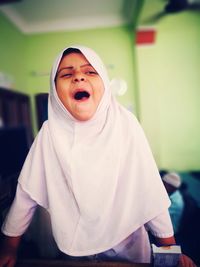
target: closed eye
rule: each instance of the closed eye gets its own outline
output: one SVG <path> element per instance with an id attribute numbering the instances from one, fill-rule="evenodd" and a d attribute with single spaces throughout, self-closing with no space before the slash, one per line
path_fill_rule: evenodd
<path id="1" fill-rule="evenodd" d="M 99 74 L 95 71 L 87 71 L 84 73 L 91 75 L 96 75 Z"/>
<path id="2" fill-rule="evenodd" d="M 71 77 L 72 75 L 72 73 L 64 73 L 66 74 L 62 74 L 61 77 Z"/>

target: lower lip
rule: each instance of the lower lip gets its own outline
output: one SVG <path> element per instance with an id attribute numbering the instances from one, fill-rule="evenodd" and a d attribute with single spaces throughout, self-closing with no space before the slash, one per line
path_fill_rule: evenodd
<path id="1" fill-rule="evenodd" d="M 85 101 L 89 100 L 90 97 L 84 97 L 79 100 L 77 100 L 75 99 L 76 102 L 87 102 Z"/>

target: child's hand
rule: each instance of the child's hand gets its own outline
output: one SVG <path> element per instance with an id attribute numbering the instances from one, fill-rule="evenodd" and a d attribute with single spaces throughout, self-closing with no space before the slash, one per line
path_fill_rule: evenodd
<path id="1" fill-rule="evenodd" d="M 21 236 L 14 237 L 4 236 L 4 237 L 1 244 L 0 255 L 0 267 L 14 267 L 15 264 L 17 259 L 17 251 L 20 243 L 21 237 Z"/>
<path id="2" fill-rule="evenodd" d="M 8 248 L 7 250 L 7 248 L 3 248 L 0 252 L 0 267 L 14 267 L 14 266 L 16 262 L 17 257 L 16 250 Z"/>
<path id="3" fill-rule="evenodd" d="M 183 254 L 182 254 L 180 258 L 178 267 L 197 267 L 193 261 L 187 256 Z"/>

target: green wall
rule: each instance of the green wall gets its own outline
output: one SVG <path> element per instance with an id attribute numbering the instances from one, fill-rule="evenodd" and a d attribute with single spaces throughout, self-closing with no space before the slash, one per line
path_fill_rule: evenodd
<path id="1" fill-rule="evenodd" d="M 196 12 L 183 12 L 166 16 L 159 20 L 154 26 L 157 34 L 155 44 L 151 46 L 137 46 L 138 77 L 139 93 L 140 118 L 150 143 L 157 162 L 160 168 L 172 170 L 200 170 L 200 121 L 199 117 L 200 111 L 200 92 L 199 88 L 200 84 L 200 30 L 200 15 Z M 143 15 L 143 19 L 146 11 L 147 6 L 144 6 Z"/>
<path id="2" fill-rule="evenodd" d="M 10 75 L 14 78 L 14 82 L 13 87 L 17 89 L 17 90 L 21 90 L 25 91 L 26 89 L 26 84 L 27 80 L 26 75 L 26 64 L 24 56 L 25 51 L 26 47 L 26 37 L 15 27 L 6 19 L 2 13 L 0 13 L 0 72 Z"/>

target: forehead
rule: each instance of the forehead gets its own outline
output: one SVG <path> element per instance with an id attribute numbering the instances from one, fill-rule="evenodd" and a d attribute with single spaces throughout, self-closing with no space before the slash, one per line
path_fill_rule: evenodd
<path id="1" fill-rule="evenodd" d="M 61 60 L 59 65 L 58 70 L 63 67 L 73 66 L 72 67 L 88 64 L 89 64 L 89 62 L 82 53 L 75 53 L 73 52 L 69 54 L 63 56 Z"/>

